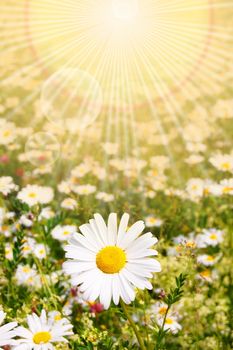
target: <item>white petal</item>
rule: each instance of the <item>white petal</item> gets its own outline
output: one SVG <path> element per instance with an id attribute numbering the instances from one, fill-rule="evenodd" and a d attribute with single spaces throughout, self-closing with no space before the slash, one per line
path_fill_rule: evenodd
<path id="1" fill-rule="evenodd" d="M 98 249 L 94 243 L 92 243 L 96 240 L 93 239 L 91 243 L 90 240 L 87 240 L 86 237 L 80 234 L 76 233 L 74 233 L 72 237 L 69 241 L 71 244 L 75 244 L 78 243 L 78 245 L 94 252 L 98 251 Z"/>
<path id="2" fill-rule="evenodd" d="M 115 305 L 118 305 L 119 304 L 120 294 L 120 285 L 119 274 L 114 274 L 113 277 L 112 285 L 113 301 Z"/>
<path id="3" fill-rule="evenodd" d="M 133 251 L 131 253 L 127 251 L 126 253 L 129 260 L 134 259 L 138 259 L 145 258 L 151 256 L 157 256 L 158 254 L 159 253 L 155 250 L 149 249 L 142 249 L 144 250 L 136 251 L 137 252 Z"/>
<path id="4" fill-rule="evenodd" d="M 100 295 L 100 301 L 104 306 L 105 309 L 108 309 L 110 305 L 112 296 L 112 285 L 113 275 L 109 274 L 104 274 L 104 275 L 101 288 Z"/>
<path id="5" fill-rule="evenodd" d="M 65 253 L 66 258 L 74 259 L 84 261 L 95 261 L 96 255 L 96 254 L 87 249 L 74 246 L 70 245 L 65 246 L 66 255 Z"/>
<path id="6" fill-rule="evenodd" d="M 119 225 L 117 241 L 117 244 L 119 244 L 118 242 L 120 242 L 122 238 L 125 234 L 127 230 L 129 219 L 129 214 L 125 213 L 122 217 Z"/>
<path id="7" fill-rule="evenodd" d="M 161 266 L 159 262 L 157 260 L 148 258 L 149 259 L 133 259 L 129 260 L 130 263 L 135 264 L 135 270 L 137 269 L 137 265 L 138 265 L 143 268 L 150 270 L 152 272 L 160 272 L 161 270 Z"/>
<path id="8" fill-rule="evenodd" d="M 120 284 L 119 282 L 120 294 L 121 298 L 126 304 L 130 304 L 131 302 L 131 300 L 129 296 L 124 287 L 124 283 L 123 283 L 121 278 L 120 280 L 120 274 L 119 276 L 119 280 Z"/>
<path id="9" fill-rule="evenodd" d="M 95 267 L 94 271 L 92 270 L 86 271 L 76 275 L 77 274 L 72 275 L 71 278 L 71 283 L 73 286 L 77 286 L 83 284 L 85 282 L 90 282 L 90 277 L 93 278 L 93 274 L 91 273 L 97 272 L 97 270 Z M 93 283 L 93 279 L 91 279 L 92 284 Z"/>
<path id="10" fill-rule="evenodd" d="M 99 297 L 101 288 L 104 275 L 102 272 L 101 272 L 98 277 L 99 278 L 95 278 L 95 283 L 94 283 L 85 291 L 83 295 L 84 299 L 89 301 L 92 302 L 96 300 Z"/>
<path id="11" fill-rule="evenodd" d="M 145 227 L 145 225 L 143 221 L 139 221 L 135 223 L 134 223 L 125 234 L 118 238 L 117 244 L 124 249 L 126 247 L 127 247 L 141 234 Z"/>
<path id="12" fill-rule="evenodd" d="M 79 228 L 81 232 L 88 241 L 91 244 L 95 245 L 96 249 L 100 250 L 103 246 L 103 243 L 95 232 L 92 231 L 90 224 L 85 224 L 79 227 Z"/>
<path id="13" fill-rule="evenodd" d="M 126 268 L 132 273 L 137 275 L 138 276 L 149 278 L 152 278 L 153 276 L 151 272 L 151 271 L 146 268 L 139 265 L 136 265 L 132 263 L 128 262 L 126 265 Z"/>
<path id="14" fill-rule="evenodd" d="M 154 288 L 153 287 L 151 283 L 145 278 L 137 275 L 131 272 L 126 268 L 123 271 L 122 269 L 122 274 L 124 274 L 124 275 L 132 284 L 141 289 L 144 290 L 145 288 L 150 290 Z"/>
<path id="15" fill-rule="evenodd" d="M 112 213 L 109 215 L 108 222 L 108 239 L 109 245 L 115 245 L 117 240 L 117 215 L 116 213 Z"/>
<path id="16" fill-rule="evenodd" d="M 154 246 L 157 242 L 158 241 L 157 238 L 153 237 L 151 233 L 147 233 L 145 234 L 144 234 L 129 244 L 126 245 L 128 246 L 123 248 L 126 248 L 127 250 L 143 248 L 148 248 Z"/>
<path id="17" fill-rule="evenodd" d="M 95 262 L 82 262 L 71 260 L 63 263 L 63 269 L 65 273 L 70 275 L 73 274 L 78 274 L 85 271 L 90 270 L 96 267 Z"/>
<path id="18" fill-rule="evenodd" d="M 121 287 L 122 285 L 124 289 L 126 294 L 127 294 L 130 301 L 134 301 L 135 297 L 135 291 L 133 286 L 132 285 L 129 281 L 124 275 L 125 274 L 119 273 L 119 277 L 121 281 Z"/>
<path id="19" fill-rule="evenodd" d="M 102 246 L 106 246 L 106 236 L 102 235 L 102 232 L 99 231 L 95 220 L 93 219 L 89 220 L 91 228 L 99 242 L 101 245 Z"/>

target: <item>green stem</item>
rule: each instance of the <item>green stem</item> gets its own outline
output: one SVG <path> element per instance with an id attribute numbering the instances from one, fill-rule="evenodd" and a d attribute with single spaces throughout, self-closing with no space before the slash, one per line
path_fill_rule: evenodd
<path id="1" fill-rule="evenodd" d="M 124 302 L 121 300 L 120 302 L 123 310 L 136 336 L 141 349 L 144 350 L 146 350 L 146 348 L 139 332 L 136 325 L 135 324 L 127 309 L 127 308 Z"/>
<path id="2" fill-rule="evenodd" d="M 159 332 L 156 345 L 155 350 L 159 350 L 160 348 L 161 343 L 164 337 L 164 330 L 165 324 L 167 317 L 169 311 L 171 306 L 169 305 L 167 308 L 166 312 L 164 316 L 163 323 L 159 331 Z"/>

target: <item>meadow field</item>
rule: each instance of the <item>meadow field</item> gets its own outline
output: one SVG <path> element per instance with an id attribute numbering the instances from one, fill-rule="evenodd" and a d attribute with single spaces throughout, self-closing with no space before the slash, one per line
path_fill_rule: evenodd
<path id="1" fill-rule="evenodd" d="M 233 36 L 233 5 L 226 1 L 141 1 L 139 13 L 134 0 L 112 1 L 113 18 L 108 20 L 108 1 L 60 0 L 34 0 L 28 1 L 0 0 L 0 289 L 0 350 L 137 350 L 229 350 L 233 348 L 233 274 L 233 71 L 232 58 Z"/>

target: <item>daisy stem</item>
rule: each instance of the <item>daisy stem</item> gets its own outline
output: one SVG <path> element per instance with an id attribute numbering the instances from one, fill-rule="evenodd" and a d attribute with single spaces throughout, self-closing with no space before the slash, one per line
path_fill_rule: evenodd
<path id="1" fill-rule="evenodd" d="M 141 336 L 136 325 L 133 320 L 129 313 L 125 304 L 121 299 L 120 303 L 125 315 L 127 318 L 136 336 L 141 349 L 144 350 L 146 350 L 146 348 L 143 341 Z"/>

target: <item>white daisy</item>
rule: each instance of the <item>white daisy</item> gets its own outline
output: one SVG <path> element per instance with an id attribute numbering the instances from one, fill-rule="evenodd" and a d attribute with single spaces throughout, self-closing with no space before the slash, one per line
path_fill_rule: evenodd
<path id="1" fill-rule="evenodd" d="M 29 315 L 27 318 L 29 329 L 22 327 L 17 327 L 16 332 L 17 336 L 21 338 L 16 341 L 19 345 L 14 348 L 14 350 L 50 350 L 54 349 L 53 343 L 60 342 L 67 342 L 67 339 L 63 336 L 71 335 L 73 334 L 72 329 L 73 326 L 69 323 L 67 319 L 61 318 L 56 319 L 51 317 L 47 318 L 45 310 L 42 310 L 40 317 L 35 314 Z"/>
<path id="2" fill-rule="evenodd" d="M 66 198 L 62 201 L 61 206 L 63 208 L 69 210 L 75 210 L 77 208 L 77 204 L 76 200 L 75 200 L 71 198 Z"/>
<path id="3" fill-rule="evenodd" d="M 66 226 L 57 225 L 51 232 L 52 237 L 60 241 L 66 241 L 70 238 L 72 234 L 76 232 L 76 226 L 72 225 L 64 225 Z"/>
<path id="4" fill-rule="evenodd" d="M 197 262 L 206 266 L 212 266 L 217 262 L 219 258 L 211 255 L 203 254 L 198 256 L 197 257 Z"/>
<path id="5" fill-rule="evenodd" d="M 19 224 L 23 226 L 28 228 L 32 226 L 33 224 L 33 215 L 31 214 L 29 215 L 22 215 L 19 220 L 19 222 L 18 220 Z"/>
<path id="6" fill-rule="evenodd" d="M 54 194 L 53 189 L 49 187 L 45 187 L 36 185 L 28 185 L 25 187 L 18 193 L 17 198 L 31 207 L 37 204 L 46 204 L 52 201 Z"/>
<path id="7" fill-rule="evenodd" d="M 203 242 L 205 246 L 216 246 L 223 242 L 224 238 L 224 231 L 219 230 L 215 229 L 204 229 L 203 232 L 202 236 Z"/>
<path id="8" fill-rule="evenodd" d="M 150 311 L 151 316 L 154 317 L 160 318 L 165 316 L 166 313 L 168 308 L 168 305 L 163 302 L 157 302 L 151 306 Z M 170 315 L 170 312 L 169 313 Z"/>
<path id="9" fill-rule="evenodd" d="M 39 222 L 40 221 L 44 219 L 48 220 L 49 219 L 53 218 L 55 215 L 54 211 L 49 207 L 46 207 L 42 209 L 38 217 Z"/>
<path id="10" fill-rule="evenodd" d="M 0 327 L 0 349 L 2 349 L 1 346 L 12 345 L 16 344 L 16 340 L 12 339 L 15 335 L 15 331 L 14 330 L 17 325 L 17 322 L 11 322 L 1 326 Z M 2 324 L 5 318 L 6 314 L 2 311 L 0 309 L 0 325 Z"/>
<path id="11" fill-rule="evenodd" d="M 18 188 L 18 186 L 14 184 L 13 179 L 12 177 L 8 176 L 4 176 L 0 177 L 0 193 L 1 193 L 6 196 L 12 192 L 12 191 L 16 191 Z"/>
<path id="12" fill-rule="evenodd" d="M 21 285 L 34 286 L 35 286 L 36 282 L 38 282 L 38 277 L 37 272 L 33 267 L 32 269 L 29 265 L 25 265 L 19 264 L 16 271 L 15 276 L 17 284 Z"/>
<path id="13" fill-rule="evenodd" d="M 9 260 L 12 260 L 13 258 L 13 249 L 11 244 L 10 243 L 6 243 L 5 246 L 5 258 Z"/>
<path id="14" fill-rule="evenodd" d="M 176 317 L 172 316 L 168 316 L 165 321 L 164 328 L 165 332 L 167 330 L 174 334 L 178 333 L 178 331 L 182 329 L 182 327 L 177 321 Z M 158 317 L 157 322 L 161 327 L 163 323 L 163 318 L 159 318 Z"/>
<path id="15" fill-rule="evenodd" d="M 45 258 L 46 258 L 46 248 L 44 244 L 37 244 L 35 247 L 34 252 L 35 256 L 39 259 L 41 260 Z"/>
<path id="16" fill-rule="evenodd" d="M 96 192 L 96 187 L 92 185 L 86 184 L 88 185 L 82 185 L 74 186 L 72 187 L 73 191 L 74 192 L 79 195 L 88 195 L 93 193 Z"/>
<path id="17" fill-rule="evenodd" d="M 164 221 L 159 218 L 152 216 L 148 216 L 147 218 L 146 216 L 145 222 L 147 227 L 161 227 L 163 223 L 163 222 Z"/>
<path id="18" fill-rule="evenodd" d="M 231 195 L 233 195 L 233 178 L 229 178 L 231 179 L 225 179 L 220 182 L 220 184 L 222 188 L 222 194 Z"/>
<path id="19" fill-rule="evenodd" d="M 97 192 L 96 199 L 106 202 L 106 203 L 111 202 L 114 200 L 114 196 L 113 194 L 109 194 L 104 192 L 99 192 L 98 194 Z"/>
<path id="20" fill-rule="evenodd" d="M 217 169 L 224 172 L 232 172 L 233 170 L 233 157 L 232 155 L 224 154 L 217 154 L 210 158 L 210 163 Z"/>
<path id="21" fill-rule="evenodd" d="M 63 267 L 65 272 L 71 276 L 71 283 L 75 286 L 80 285 L 80 290 L 86 300 L 94 301 L 99 297 L 106 310 L 110 306 L 111 300 L 117 305 L 121 297 L 126 304 L 128 304 L 135 299 L 135 287 L 142 289 L 152 289 L 152 285 L 147 279 L 152 277 L 152 273 L 161 271 L 160 263 L 156 260 L 149 257 L 158 255 L 157 251 L 149 248 L 157 243 L 157 239 L 153 237 L 152 233 L 141 234 L 145 226 L 143 221 L 139 221 L 134 224 L 128 229 L 129 214 L 124 214 L 117 229 L 117 215 L 113 212 L 109 217 L 107 226 L 100 214 L 96 214 L 89 224 L 85 224 L 80 227 L 81 234 L 76 232 L 72 237 L 69 243 L 71 243 L 65 247 L 67 259 L 73 259 L 64 263 Z"/>

